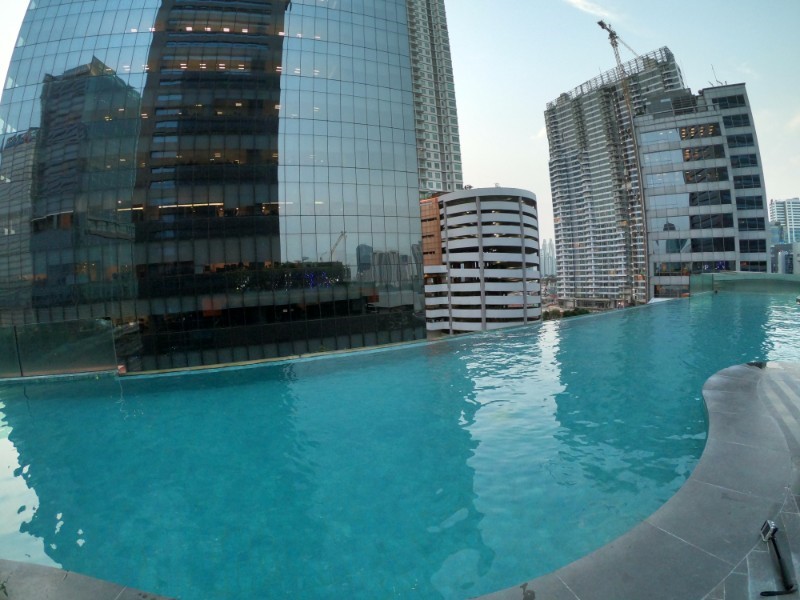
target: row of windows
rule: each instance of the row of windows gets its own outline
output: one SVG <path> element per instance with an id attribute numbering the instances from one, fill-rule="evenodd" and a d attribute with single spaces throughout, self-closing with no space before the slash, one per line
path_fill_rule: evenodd
<path id="1" fill-rule="evenodd" d="M 744 113 L 743 114 L 729 115 L 723 117 L 723 123 L 725 127 L 739 127 L 750 126 L 751 122 L 748 114 Z"/>
<path id="2" fill-rule="evenodd" d="M 688 276 L 694 274 L 698 274 L 721 271 L 728 271 L 733 269 L 734 261 L 721 260 L 719 261 L 667 262 L 653 264 L 653 275 L 662 277 L 667 276 Z M 755 271 L 766 272 L 766 261 L 740 261 L 740 271 Z"/>
<path id="3" fill-rule="evenodd" d="M 717 228 L 729 228 L 734 226 L 733 213 L 719 213 L 713 214 L 652 218 L 648 219 L 648 228 L 650 232 L 698 230 Z M 765 219 L 761 217 L 738 217 L 737 222 L 738 231 L 765 231 Z M 666 245 L 671 248 L 668 252 L 674 252 L 676 239 L 665 241 Z"/>
<path id="4" fill-rule="evenodd" d="M 710 123 L 679 127 L 680 140 L 688 140 L 698 138 L 715 137 L 720 135 L 720 130 L 719 123 L 714 122 Z"/>
<path id="5" fill-rule="evenodd" d="M 654 187 L 675 186 L 685 184 L 693 184 L 724 181 L 728 181 L 728 172 L 726 167 L 712 167 L 711 168 L 688 170 L 681 172 L 671 172 L 648 174 L 646 176 L 646 185 L 649 187 Z"/>
<path id="6" fill-rule="evenodd" d="M 712 99 L 713 104 L 720 109 L 727 109 L 741 107 L 746 107 L 747 105 L 744 95 L 734 95 L 730 96 L 722 97 Z"/>
<path id="7" fill-rule="evenodd" d="M 743 155 L 731 156 L 731 164 L 732 168 L 737 168 L 754 167 L 758 166 L 757 156 L 754 154 L 747 154 Z"/>
<path id="8" fill-rule="evenodd" d="M 753 240 L 739 240 L 739 249 L 740 253 L 763 253 L 767 251 L 766 243 L 766 239 L 757 239 Z"/>
<path id="9" fill-rule="evenodd" d="M 691 161 L 711 159 L 724 158 L 725 156 L 724 146 L 720 144 L 713 145 L 688 148 L 683 149 L 683 161 Z"/>
<path id="10" fill-rule="evenodd" d="M 735 189 L 747 189 L 758 188 L 762 187 L 761 178 L 759 174 L 754 174 L 750 175 L 735 176 L 733 177 L 734 185 Z"/>
<path id="11" fill-rule="evenodd" d="M 727 143 L 730 148 L 749 147 L 754 145 L 754 139 L 752 134 L 748 133 L 749 134 L 741 134 L 731 135 L 727 136 Z"/>
<path id="12" fill-rule="evenodd" d="M 725 157 L 724 145 L 718 144 L 713 145 L 687 148 L 681 150 L 669 150 L 644 154 L 644 166 L 650 166 L 672 164 L 683 162 L 723 158 Z"/>
<path id="13" fill-rule="evenodd" d="M 767 265 L 766 261 L 741 261 L 739 270 L 746 272 L 767 272 Z"/>
<path id="14" fill-rule="evenodd" d="M 688 184 L 693 184 L 710 182 L 727 181 L 728 179 L 728 172 L 726 167 L 713 167 L 712 168 L 684 171 L 684 181 Z"/>
<path id="15" fill-rule="evenodd" d="M 705 191 L 675 194 L 669 194 L 657 195 L 648 197 L 648 210 L 705 206 L 727 205 L 731 203 L 731 190 L 710 190 Z M 764 208 L 763 195 L 740 195 L 736 195 L 736 205 L 738 210 L 755 210 Z"/>
<path id="16" fill-rule="evenodd" d="M 728 190 L 710 190 L 712 191 L 691 192 L 689 195 L 689 206 L 725 205 L 731 203 L 731 192 Z"/>
<path id="17" fill-rule="evenodd" d="M 720 214 L 698 215 L 690 215 L 690 229 L 705 229 L 716 228 L 733 227 L 733 215 L 730 213 L 722 213 Z"/>
<path id="18" fill-rule="evenodd" d="M 744 218 L 738 218 L 738 227 L 739 231 L 765 231 L 765 219 L 762 217 L 746 217 Z"/>
<path id="19" fill-rule="evenodd" d="M 691 239 L 691 252 L 716 252 L 735 251 L 735 237 L 714 237 L 712 238 L 695 238 Z"/>
<path id="20" fill-rule="evenodd" d="M 744 196 L 736 196 L 736 205 L 738 210 L 750 210 L 763 209 L 764 207 L 762 195 Z"/>
<path id="21" fill-rule="evenodd" d="M 730 270 L 732 261 L 715 261 L 711 262 L 705 261 L 693 261 L 691 262 L 665 262 L 653 263 L 653 275 L 658 276 L 686 276 L 692 274 L 696 274 L 705 273 L 711 271 L 721 271 Z"/>
<path id="22" fill-rule="evenodd" d="M 647 187 L 661 187 L 724 181 L 728 180 L 727 168 L 723 167 L 711 167 L 713 168 L 690 170 L 679 172 L 671 172 L 647 174 L 645 179 Z M 749 189 L 762 187 L 761 178 L 759 174 L 733 176 L 734 189 Z M 729 198 L 725 203 L 731 202 Z"/>
<path id="23" fill-rule="evenodd" d="M 660 130 L 641 134 L 641 145 L 645 146 L 665 142 L 674 142 L 698 138 L 715 137 L 721 134 L 719 123 L 709 123 L 707 124 L 681 127 L 677 129 Z M 724 157 L 724 151 L 720 154 L 716 148 L 712 146 L 713 150 L 705 150 L 701 148 L 690 148 L 684 149 L 684 160 L 699 160 L 705 158 L 719 158 Z M 745 134 L 735 134 L 727 136 L 728 146 L 732 148 L 754 146 L 754 139 L 751 133 Z M 735 120 L 730 116 L 731 127 L 734 123 L 749 124 L 749 118 L 747 114 L 734 116 L 740 118 Z M 645 164 L 663 164 L 667 162 L 666 158 L 658 157 L 649 160 L 645 154 Z M 709 156 L 702 156 L 692 153 L 702 153 L 707 152 L 714 154 Z"/>
<path id="24" fill-rule="evenodd" d="M 645 146 L 648 145 L 666 142 L 677 142 L 683 140 L 687 140 L 712 137 L 716 137 L 721 135 L 721 130 L 718 122 L 710 122 L 710 123 L 682 126 L 676 129 L 674 128 L 642 133 L 641 136 L 641 145 Z"/>

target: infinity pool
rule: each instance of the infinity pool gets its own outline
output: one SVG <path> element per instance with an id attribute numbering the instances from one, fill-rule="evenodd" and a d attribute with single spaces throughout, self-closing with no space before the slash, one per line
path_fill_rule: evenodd
<path id="1" fill-rule="evenodd" d="M 497 590 L 561 567 L 615 538 L 651 514 L 683 484 L 702 452 L 707 431 L 700 388 L 720 368 L 755 360 L 800 360 L 800 310 L 792 295 L 722 294 L 434 343 L 234 369 L 120 379 L 109 376 L 0 385 L 0 557 L 49 564 L 181 599 L 310 597 L 353 598 L 463 598 Z"/>

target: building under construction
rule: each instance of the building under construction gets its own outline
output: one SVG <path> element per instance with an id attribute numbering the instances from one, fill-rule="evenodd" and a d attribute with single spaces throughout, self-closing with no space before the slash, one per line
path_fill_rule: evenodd
<path id="1" fill-rule="evenodd" d="M 645 98 L 653 94 L 684 88 L 682 74 L 669 48 L 661 48 L 616 67 L 560 96 L 546 106 L 545 116 L 550 152 L 550 172 L 557 256 L 558 296 L 566 305 L 593 308 L 604 308 L 646 302 L 648 298 L 645 232 L 636 145 L 631 116 L 644 112 Z"/>

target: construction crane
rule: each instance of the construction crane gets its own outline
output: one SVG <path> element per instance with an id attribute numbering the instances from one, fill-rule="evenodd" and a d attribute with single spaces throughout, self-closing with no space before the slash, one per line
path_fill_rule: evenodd
<path id="1" fill-rule="evenodd" d="M 629 164 L 625 164 L 626 172 L 626 188 L 630 199 L 628 203 L 626 225 L 629 245 L 627 257 L 628 261 L 627 267 L 631 297 L 630 302 L 635 304 L 634 283 L 637 276 L 643 276 L 645 281 L 644 290 L 644 303 L 649 302 L 649 272 L 648 245 L 644 196 L 641 187 L 642 176 L 639 155 L 638 143 L 634 129 L 634 117 L 633 104 L 628 77 L 623 66 L 619 51 L 619 43 L 623 45 L 638 58 L 639 56 L 629 45 L 623 41 L 609 23 L 601 20 L 596 23 L 604 30 L 608 32 L 609 40 L 614 53 L 618 75 L 622 88 L 623 96 L 629 121 L 627 128 L 621 124 L 620 129 L 623 140 L 630 140 L 633 154 L 633 161 L 637 176 L 637 186 L 633 186 L 632 177 Z M 634 232 L 641 235 L 643 246 L 642 253 L 643 273 L 634 273 L 635 262 L 633 257 L 634 251 L 633 244 Z M 640 225 L 638 233 L 634 230 L 635 225 L 632 218 L 634 214 L 633 205 L 637 205 L 640 212 Z"/>
<path id="2" fill-rule="evenodd" d="M 333 262 L 334 253 L 341 241 L 346 238 L 346 232 L 342 231 L 335 242 L 332 246 L 330 250 L 330 259 L 329 257 L 330 262 Z M 322 261 L 324 260 L 325 254 L 321 254 L 319 257 L 319 260 Z"/>
<path id="3" fill-rule="evenodd" d="M 637 57 L 640 56 L 629 45 L 622 40 L 611 26 L 612 25 L 605 23 L 602 19 L 596 23 L 609 33 L 609 39 L 615 54 L 615 56 L 618 68 L 621 70 L 621 62 L 618 47 L 619 42 L 626 47 L 629 51 Z"/>

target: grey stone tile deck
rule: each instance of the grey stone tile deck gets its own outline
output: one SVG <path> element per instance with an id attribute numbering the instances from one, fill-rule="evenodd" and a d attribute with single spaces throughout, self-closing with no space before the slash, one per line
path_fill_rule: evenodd
<path id="1" fill-rule="evenodd" d="M 85 576 L 80 574 L 51 567 L 0 559 L 0 599 L 5 600 L 169 600 L 164 597 Z"/>
<path id="2" fill-rule="evenodd" d="M 779 544 L 781 553 L 792 558 L 796 574 L 800 569 L 800 367 L 797 363 L 771 363 L 734 366 L 716 373 L 704 384 L 703 393 L 709 417 L 709 435 L 701 460 L 685 485 L 661 508 L 633 530 L 587 556 L 552 573 L 517 586 L 485 596 L 484 600 L 627 600 L 640 599 L 755 600 L 762 591 L 783 589 L 777 563 L 767 544 L 760 539 L 760 528 L 766 519 L 774 520 L 780 531 Z"/>

